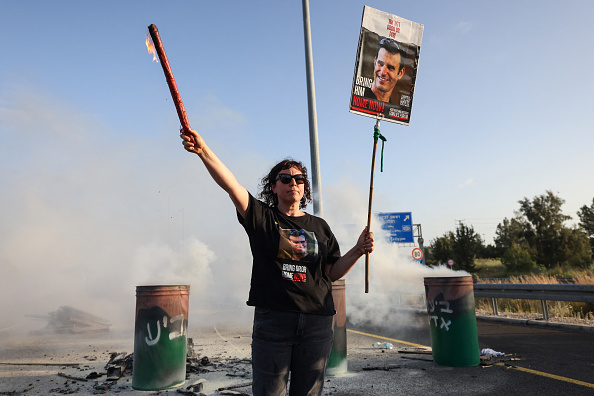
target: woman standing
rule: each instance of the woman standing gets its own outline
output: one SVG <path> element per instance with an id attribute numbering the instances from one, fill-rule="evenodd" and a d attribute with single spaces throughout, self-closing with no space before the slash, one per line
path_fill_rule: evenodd
<path id="1" fill-rule="evenodd" d="M 322 219 L 302 211 L 311 200 L 310 184 L 307 178 L 307 169 L 300 162 L 287 159 L 275 165 L 261 182 L 260 200 L 256 199 L 239 183 L 231 172 L 215 155 L 196 131 L 192 130 L 187 134 L 181 134 L 185 150 L 198 155 L 216 183 L 228 193 L 237 211 L 238 219 L 248 234 L 253 260 L 250 292 L 247 304 L 255 307 L 252 342 L 253 392 L 255 396 L 285 396 L 290 372 L 291 379 L 289 392 L 290 396 L 322 395 L 325 369 L 332 346 L 332 323 L 335 312 L 332 297 L 332 282 L 342 278 L 362 255 L 372 252 L 374 248 L 373 233 L 363 230 L 355 246 L 343 255 L 328 224 Z M 295 249 L 299 249 L 300 255 L 295 255 Z"/>

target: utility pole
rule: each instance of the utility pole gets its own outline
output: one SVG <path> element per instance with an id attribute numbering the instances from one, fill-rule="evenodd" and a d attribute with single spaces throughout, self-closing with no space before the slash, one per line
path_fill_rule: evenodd
<path id="1" fill-rule="evenodd" d="M 422 231 L 421 224 L 413 224 L 413 233 L 414 233 L 413 237 L 417 237 L 418 243 L 421 250 L 423 254 L 423 258 L 420 260 L 420 264 L 425 264 L 425 256 L 424 243 L 424 239 L 422 236 Z"/>
<path id="2" fill-rule="evenodd" d="M 323 213 L 320 164 L 319 163 L 319 150 L 317 124 L 317 116 L 315 94 L 315 88 L 313 66 L 313 60 L 311 40 L 310 18 L 309 9 L 309 0 L 302 0 L 303 10 L 304 34 L 306 62 L 307 85 L 308 101 L 309 129 L 310 143 L 311 171 L 314 214 L 321 217 Z"/>

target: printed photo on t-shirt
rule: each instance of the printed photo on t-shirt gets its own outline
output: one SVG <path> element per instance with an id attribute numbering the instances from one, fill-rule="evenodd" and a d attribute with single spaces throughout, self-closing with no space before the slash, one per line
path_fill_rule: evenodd
<path id="1" fill-rule="evenodd" d="M 313 262 L 316 260 L 318 252 L 318 244 L 314 233 L 306 231 L 302 229 L 287 229 L 279 228 L 280 236 L 281 236 L 279 245 L 278 258 L 283 259 L 288 259 L 296 261 L 309 262 Z"/>

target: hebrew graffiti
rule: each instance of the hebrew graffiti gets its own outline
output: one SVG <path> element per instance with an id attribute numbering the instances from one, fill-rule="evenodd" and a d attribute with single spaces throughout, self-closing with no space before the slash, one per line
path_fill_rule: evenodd
<path id="1" fill-rule="evenodd" d="M 163 328 L 167 328 L 169 322 L 171 329 L 170 329 L 168 338 L 171 340 L 175 338 L 181 337 L 185 334 L 184 325 L 184 315 L 180 314 L 168 320 L 167 316 L 162 317 Z M 155 324 L 157 331 L 156 335 L 154 338 L 151 331 L 151 323 L 147 322 L 147 330 L 148 336 L 145 336 L 145 340 L 146 344 L 150 346 L 155 345 L 159 341 L 161 334 L 161 323 L 158 319 Z"/>
<path id="2" fill-rule="evenodd" d="M 449 332 L 451 321 L 447 317 L 455 312 L 451 309 L 449 301 L 440 301 L 436 300 L 430 301 L 427 302 L 427 308 L 429 315 L 429 322 L 431 326 L 432 322 L 435 327 L 437 327 L 439 323 L 439 328 Z"/>
<path id="3" fill-rule="evenodd" d="M 149 337 L 145 336 L 145 340 L 146 344 L 150 346 L 154 345 L 159 341 L 160 337 L 160 332 L 161 326 L 160 328 L 160 324 L 157 320 L 156 325 L 157 323 L 157 333 L 156 337 L 153 338 L 152 333 L 150 327 L 150 323 L 147 323 L 147 328 L 148 336 Z"/>
<path id="4" fill-rule="evenodd" d="M 154 346 L 163 338 L 167 340 L 172 340 L 186 336 L 187 320 L 183 314 L 171 317 L 160 307 L 151 307 L 153 308 L 139 310 L 138 314 L 137 323 L 136 337 L 139 337 L 147 346 Z"/>
<path id="5" fill-rule="evenodd" d="M 440 329 L 441 329 L 445 327 L 446 332 L 447 331 L 449 331 L 449 326 L 451 323 L 451 321 L 449 320 L 446 322 L 443 317 L 439 318 L 441 319 Z"/>
<path id="6" fill-rule="evenodd" d="M 150 306 L 150 308 L 138 308 L 136 315 L 134 350 L 133 385 L 134 389 L 149 390 L 162 389 L 179 384 L 184 382 L 186 369 L 186 356 L 187 346 L 186 337 L 188 321 L 187 314 L 176 307 L 170 308 L 167 304 L 165 309 L 159 306 Z"/>
<path id="7" fill-rule="evenodd" d="M 442 308 L 441 307 L 440 312 L 447 313 L 453 313 L 453 309 L 452 311 L 449 307 L 450 303 L 449 301 L 441 301 L 440 300 L 439 305 L 445 306 L 448 308 Z"/>

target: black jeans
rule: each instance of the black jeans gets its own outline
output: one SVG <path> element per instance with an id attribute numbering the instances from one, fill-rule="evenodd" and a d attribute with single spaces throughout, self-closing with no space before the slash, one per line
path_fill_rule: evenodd
<path id="1" fill-rule="evenodd" d="M 332 316 L 305 314 L 256 308 L 254 316 L 252 350 L 253 388 L 254 396 L 285 396 L 290 371 L 290 379 L 289 396 L 320 396 L 323 388 L 325 370 L 332 347 L 333 339 Z"/>

